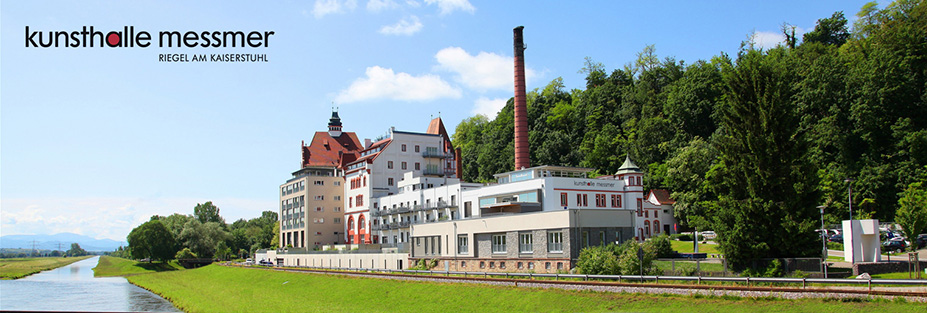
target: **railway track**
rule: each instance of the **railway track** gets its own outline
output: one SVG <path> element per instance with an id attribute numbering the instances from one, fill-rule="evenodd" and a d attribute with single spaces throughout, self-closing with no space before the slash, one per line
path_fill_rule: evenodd
<path id="1" fill-rule="evenodd" d="M 523 278 L 500 278 L 469 275 L 463 276 L 453 275 L 427 275 L 403 273 L 388 273 L 372 271 L 279 267 L 264 269 L 288 272 L 322 274 L 418 281 L 427 281 L 457 283 L 469 283 L 534 288 L 552 288 L 572 290 L 591 290 L 605 292 L 617 292 L 690 295 L 749 297 L 753 298 L 774 297 L 791 299 L 810 298 L 865 299 L 879 297 L 892 299 L 898 297 L 917 302 L 927 302 L 927 287 L 899 287 L 888 290 L 884 287 L 863 287 L 841 286 L 828 287 L 808 286 L 797 287 L 725 285 L 709 284 L 691 284 L 624 282 L 589 280 L 584 281 Z"/>

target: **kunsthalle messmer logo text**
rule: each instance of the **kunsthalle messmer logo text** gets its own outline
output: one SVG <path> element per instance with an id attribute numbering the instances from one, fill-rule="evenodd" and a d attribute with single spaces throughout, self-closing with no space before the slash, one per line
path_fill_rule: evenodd
<path id="1" fill-rule="evenodd" d="M 94 26 L 83 26 L 80 30 L 66 31 L 51 31 L 31 30 L 29 26 L 25 26 L 25 48 L 93 48 L 98 47 L 121 48 L 147 48 L 153 45 L 152 41 L 156 41 L 159 48 L 267 48 L 274 31 L 189 31 L 183 32 L 174 30 L 168 31 L 158 31 L 156 38 L 148 31 L 136 31 L 135 26 L 125 26 L 122 30 L 110 31 L 104 31 L 96 30 Z M 257 53 L 158 53 L 158 62 L 270 62 L 266 54 Z"/>

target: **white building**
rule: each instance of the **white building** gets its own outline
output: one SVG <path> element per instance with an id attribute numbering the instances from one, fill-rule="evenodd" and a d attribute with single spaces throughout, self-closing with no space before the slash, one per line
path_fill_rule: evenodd
<path id="1" fill-rule="evenodd" d="M 371 231 L 373 220 L 370 214 L 371 209 L 380 207 L 375 198 L 399 193 L 400 183 L 405 177 L 403 173 L 412 172 L 414 177 L 423 177 L 428 178 L 418 185 L 412 184 L 410 188 L 433 188 L 440 182 L 457 177 L 458 165 L 458 152 L 454 150 L 440 117 L 432 120 L 426 133 L 404 132 L 391 129 L 386 137 L 368 145 L 360 153 L 360 157 L 346 166 L 344 177 L 345 198 L 344 202 L 345 212 L 345 242 L 354 244 L 384 242 L 388 243 L 401 242 L 409 235 L 396 233 L 396 239 L 390 237 L 385 240 L 380 239 L 378 234 Z M 411 184 L 402 184 L 407 187 Z"/>

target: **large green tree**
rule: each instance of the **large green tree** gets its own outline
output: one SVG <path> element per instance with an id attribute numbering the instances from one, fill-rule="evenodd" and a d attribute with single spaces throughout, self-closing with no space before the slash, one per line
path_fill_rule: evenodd
<path id="1" fill-rule="evenodd" d="M 708 214 L 711 224 L 717 233 L 721 249 L 735 269 L 743 269 L 750 259 L 803 256 L 812 256 L 817 251 L 814 231 L 817 200 L 815 170 L 808 158 L 807 140 L 799 127 L 799 120 L 792 100 L 795 77 L 789 51 L 778 47 L 766 53 L 751 49 L 741 52 L 735 64 L 726 64 L 723 68 L 726 101 L 721 109 L 721 136 L 716 143 L 722 165 L 714 174 L 719 183 L 713 187 L 718 199 L 714 201 Z"/>
<path id="2" fill-rule="evenodd" d="M 200 204 L 198 203 L 194 208 L 194 217 L 201 223 L 214 222 L 224 226 L 226 221 L 220 216 L 220 209 L 216 206 L 210 201 Z"/>
<path id="3" fill-rule="evenodd" d="M 129 244 L 132 257 L 138 259 L 148 258 L 149 262 L 153 260 L 167 261 L 173 258 L 176 246 L 174 237 L 164 224 L 159 220 L 150 220 L 137 227 L 130 232 L 127 239 Z"/>

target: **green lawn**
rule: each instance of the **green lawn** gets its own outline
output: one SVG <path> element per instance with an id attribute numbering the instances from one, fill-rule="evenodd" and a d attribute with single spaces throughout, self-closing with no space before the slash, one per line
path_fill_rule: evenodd
<path id="1" fill-rule="evenodd" d="M 555 289 L 538 289 L 450 283 L 418 282 L 312 274 L 279 272 L 275 271 L 210 265 L 199 269 L 155 273 L 128 277 L 130 282 L 161 295 L 186 312 L 381 312 L 388 311 L 411 312 L 538 312 L 559 311 L 572 312 L 613 311 L 700 312 L 776 312 L 780 311 L 803 312 L 906 312 L 917 311 L 922 304 L 885 301 L 795 300 L 739 298 L 733 297 L 699 297 L 570 291 Z"/>
<path id="2" fill-rule="evenodd" d="M 670 240 L 670 242 L 674 251 L 684 253 L 690 253 L 694 252 L 693 245 L 693 241 L 682 241 Z M 718 245 L 714 244 L 705 244 L 699 243 L 699 253 L 718 254 L 722 253 L 718 249 Z"/>
<path id="3" fill-rule="evenodd" d="M 895 272 L 893 273 L 873 274 L 871 278 L 886 279 L 917 279 L 917 273 L 901 272 Z M 921 275 L 922 279 L 927 279 L 927 274 L 922 272 Z"/>
<path id="4" fill-rule="evenodd" d="M 151 263 L 145 262 L 141 262 L 108 256 L 101 256 L 96 267 L 93 268 L 94 276 L 100 277 L 113 276 L 124 276 L 166 271 L 171 271 L 183 269 L 175 260 L 167 263 L 155 262 Z"/>
<path id="5" fill-rule="evenodd" d="M 29 258 L 18 258 L 0 259 L 0 279 L 18 279 L 35 273 L 60 267 L 82 260 L 92 257 L 93 256 L 84 256 L 80 257 L 51 257 Z"/>

